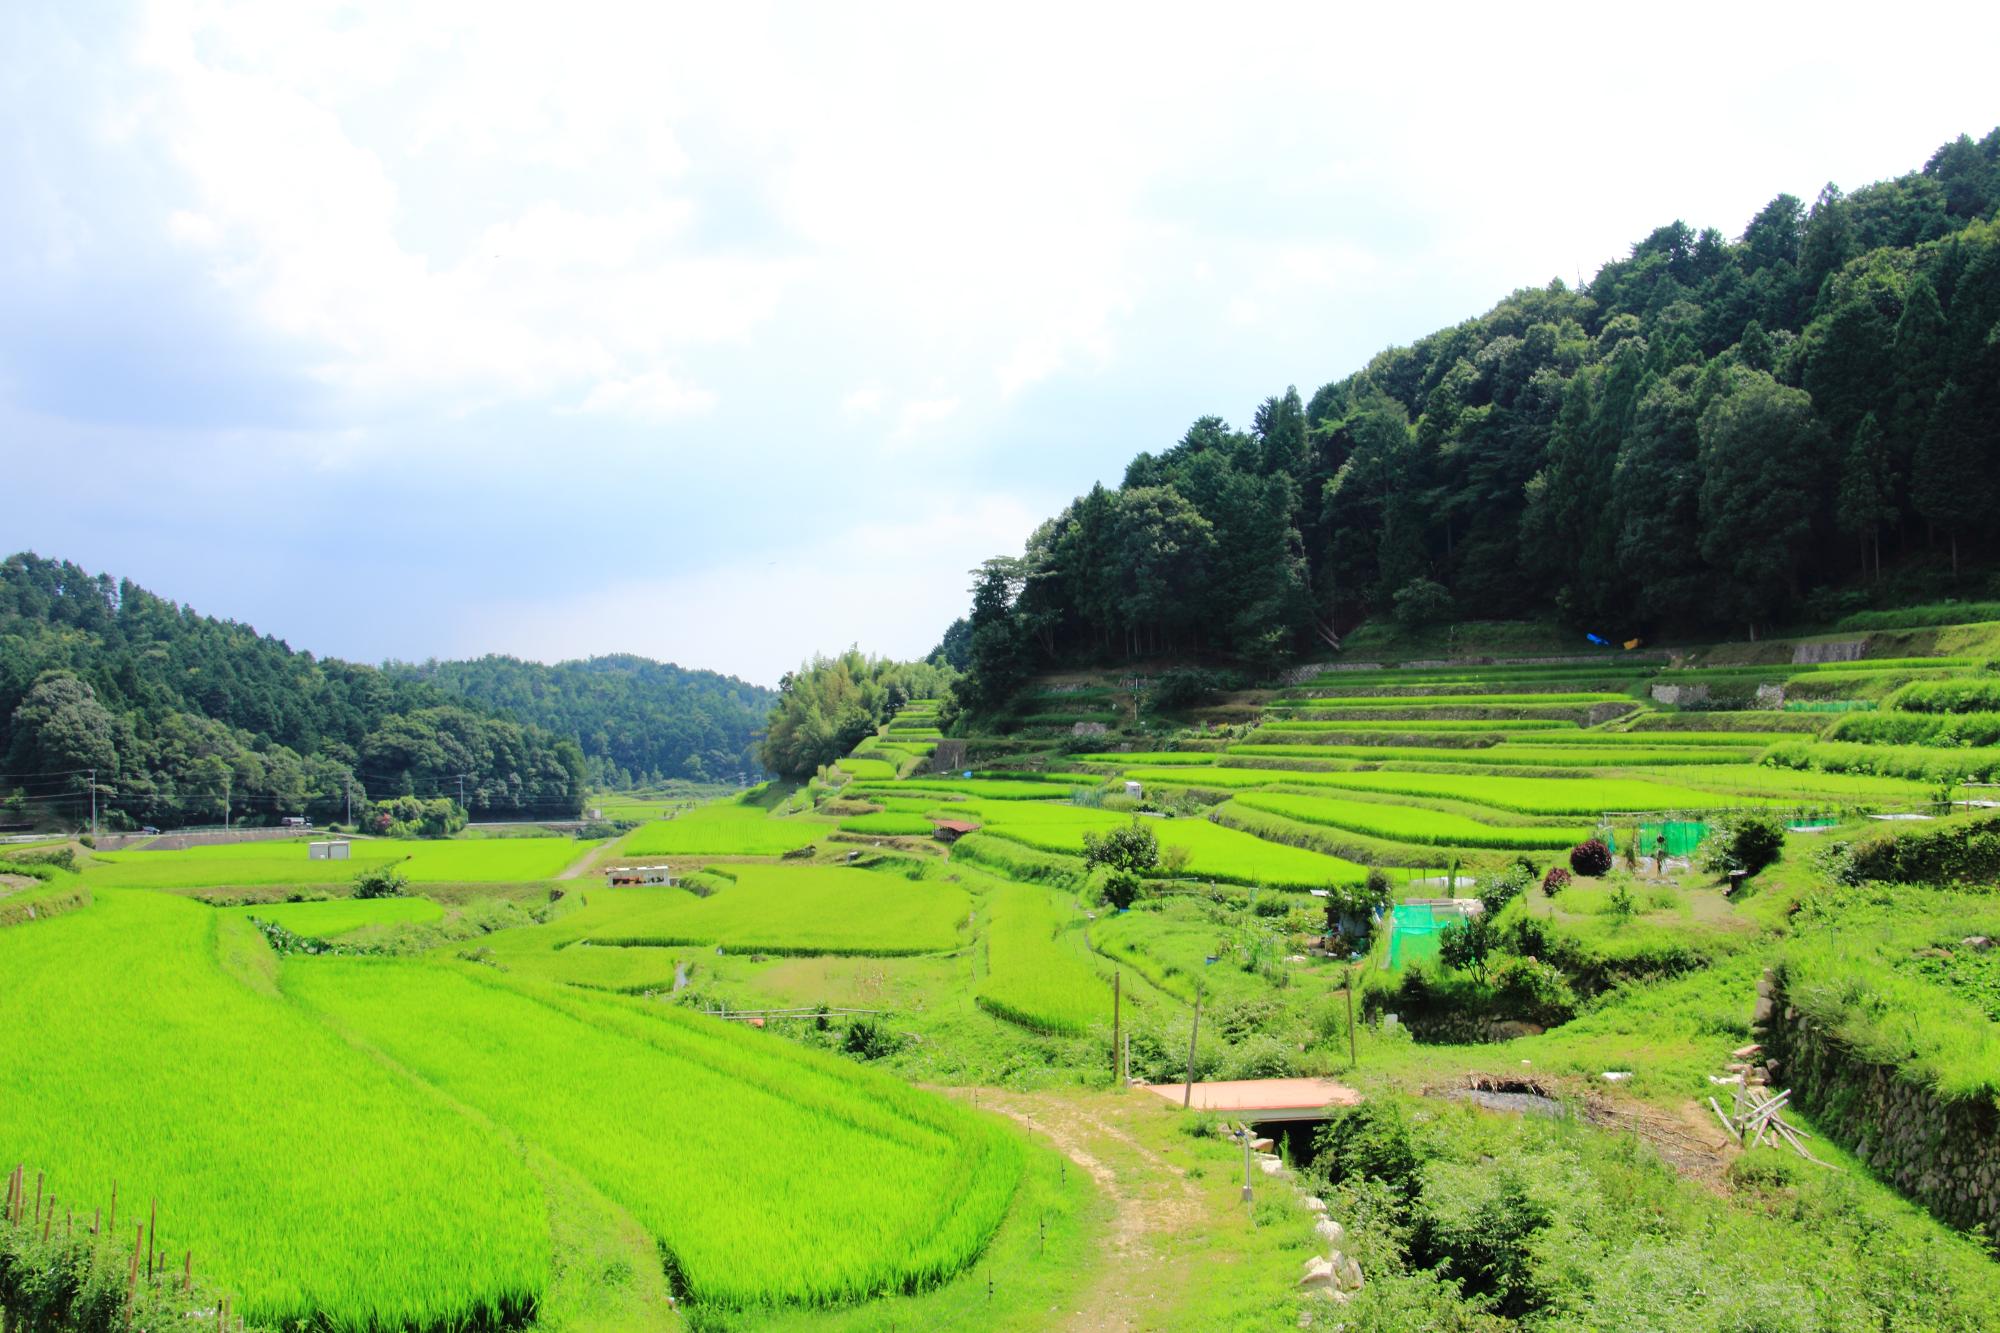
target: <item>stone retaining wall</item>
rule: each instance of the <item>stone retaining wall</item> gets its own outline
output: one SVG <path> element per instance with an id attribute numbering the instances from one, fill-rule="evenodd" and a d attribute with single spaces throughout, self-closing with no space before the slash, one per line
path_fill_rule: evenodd
<path id="1" fill-rule="evenodd" d="M 1893 1068 L 1862 1059 L 1819 1024 L 1786 1001 L 1781 981 L 1768 973 L 1759 986 L 1758 1013 L 1765 1052 L 1778 1062 L 1774 1085 L 1793 1089 L 1794 1101 L 1813 1117 L 1814 1124 L 1866 1164 L 1876 1175 L 1950 1225 L 1966 1229 L 1984 1223 L 1990 1247 L 2000 1254 L 2000 1112 L 1992 1099 L 1951 1099 L 1899 1076 Z"/>

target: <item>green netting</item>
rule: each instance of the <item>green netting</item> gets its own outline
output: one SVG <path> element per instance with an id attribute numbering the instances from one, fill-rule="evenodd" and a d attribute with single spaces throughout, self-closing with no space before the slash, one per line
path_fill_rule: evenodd
<path id="1" fill-rule="evenodd" d="M 1390 970 L 1396 970 L 1411 962 L 1430 962 L 1438 955 L 1438 924 L 1433 908 L 1427 904 L 1402 904 L 1394 907 L 1388 964 Z"/>
<path id="2" fill-rule="evenodd" d="M 1710 826 L 1702 821 L 1664 821 L 1639 824 L 1637 855 L 1650 856 L 1656 853 L 1659 839 L 1663 834 L 1666 839 L 1666 853 L 1670 856 L 1689 856 L 1708 834 Z M 1607 847 L 1614 852 L 1618 851 L 1615 830 L 1604 834 Z"/>

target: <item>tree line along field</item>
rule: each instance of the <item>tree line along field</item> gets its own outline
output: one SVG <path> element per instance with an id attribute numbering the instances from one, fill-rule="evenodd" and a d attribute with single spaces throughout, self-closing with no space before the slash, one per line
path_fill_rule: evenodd
<path id="1" fill-rule="evenodd" d="M 620 1251 L 705 1320 L 826 1319 L 978 1283 L 982 1256 L 1018 1253 L 1019 1197 L 1037 1189 L 1039 1150 L 1018 1128 L 910 1084 L 1104 1086 L 1115 976 L 1135 1075 L 1226 1077 L 1334 1073 L 1389 1099 L 1453 1071 L 1520 1064 L 1585 1078 L 1620 1060 L 1637 1065 L 1631 1096 L 1677 1105 L 1744 1034 L 1736 1008 L 1688 986 L 1746 986 L 1780 910 L 1754 899 L 1739 908 L 1687 880 L 1637 881 L 1630 915 L 1598 884 L 1522 895 L 1499 918 L 1507 930 L 1536 930 L 1576 1009 L 1541 1035 L 1493 1047 L 1391 1039 L 1378 1024 L 1385 1006 L 1425 1022 L 1406 982 L 1423 974 L 1432 1006 L 1484 989 L 1433 964 L 1391 967 L 1382 941 L 1355 969 L 1305 950 L 1326 925 L 1325 899 L 1383 870 L 1395 900 L 1438 897 L 1526 858 L 1545 868 L 1593 833 L 1627 845 L 1644 821 L 1761 809 L 1864 838 L 1871 813 L 1936 811 L 1938 788 L 1916 779 L 1785 763 L 1786 747 L 1859 744 L 1633 700 L 1608 722 L 1464 721 L 1427 702 L 1382 745 L 1263 745 L 1258 735 L 1314 734 L 1268 717 L 1222 732 L 1170 728 L 977 758 L 970 779 L 838 763 L 801 788 L 774 786 L 649 820 L 607 844 L 551 837 L 355 843 L 350 863 L 312 862 L 296 843 L 87 855 L 37 889 L 74 892 L 71 910 L 0 928 L 0 975 L 52 977 L 74 955 L 99 984 L 0 987 L 0 1024 L 25 1038 L 0 1051 L 0 1074 L 25 1094 L 0 1104 L 0 1146 L 63 1179 L 66 1198 L 160 1198 L 161 1234 L 269 1325 L 310 1313 L 328 1327 L 562 1324 L 579 1201 L 647 1243 Z M 1942 936 L 1904 921 L 1869 944 L 1868 983 L 1959 1018 L 1981 1012 L 1977 976 L 1905 962 Z M 1990 1035 L 1941 1039 L 1937 1024 L 1842 1020 L 1873 1048 L 1982 1087 Z M 1139 821 L 1161 850 L 1131 911 L 1107 909 L 1085 843 Z M 1803 932 L 1783 955 L 1815 1002 L 1843 1015 L 1837 956 Z M 1266 1314 L 1294 1309 L 1295 1260 L 1265 1257 L 1244 1274 Z M 1914 675 L 1882 696 L 1926 701 L 1973 717 L 1985 696 Z M 414 897 L 340 898 L 357 869 L 399 865 Z M 598 867 L 666 861 L 679 886 L 607 888 Z M 117 1086 L 73 1118 L 32 1112 L 104 1077 Z M 1881 1226 L 1917 1227 L 1872 1185 L 1852 1206 Z M 1589 758 L 1572 764 L 1480 762 L 1500 747 Z M 306 1146 L 262 1130 L 309 1120 L 324 1129 Z M 977 827 L 952 847 L 930 835 L 939 820 Z M 801 1012 L 756 1029 L 715 1015 Z M 1783 866 L 1805 869 L 1808 834 L 1792 834 Z M 889 725 L 855 748 L 866 756 L 911 727 Z M 1934 921 L 1973 930 L 1989 917 L 1939 912 Z M 1363 1022 L 1350 1035 L 1343 1004 L 1350 987 Z M 1674 1207 L 1733 1210 L 1705 1194 Z"/>

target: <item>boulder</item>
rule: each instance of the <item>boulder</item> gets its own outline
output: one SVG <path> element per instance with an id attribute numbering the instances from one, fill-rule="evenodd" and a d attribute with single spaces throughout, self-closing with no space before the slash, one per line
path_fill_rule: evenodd
<path id="1" fill-rule="evenodd" d="M 1345 1239 L 1344 1227 L 1338 1222 L 1326 1217 L 1321 1217 L 1314 1225 L 1314 1234 L 1331 1246 L 1336 1247 Z"/>
<path id="2" fill-rule="evenodd" d="M 1364 1286 L 1364 1278 L 1357 1261 L 1345 1254 L 1338 1254 L 1332 1258 L 1336 1283 L 1342 1290 L 1350 1292 L 1358 1291 Z"/>
<path id="3" fill-rule="evenodd" d="M 1993 947 L 1993 941 L 1990 937 L 1983 935 L 1973 935 L 1964 938 L 1961 942 L 1961 946 L 1978 951 L 1984 951 Z"/>
<path id="4" fill-rule="evenodd" d="M 1618 1083 L 1629 1081 L 1633 1076 L 1632 1071 L 1626 1070 L 1603 1071 L 1601 1077 L 1605 1082 Z"/>
<path id="5" fill-rule="evenodd" d="M 1303 1200 L 1303 1205 L 1309 1212 L 1324 1216 L 1327 1212 L 1327 1206 L 1322 1198 L 1308 1195 Z"/>
<path id="6" fill-rule="evenodd" d="M 1278 1176 L 1284 1173 L 1285 1169 L 1282 1162 L 1274 1158 L 1259 1158 L 1258 1166 L 1266 1176 Z"/>
<path id="7" fill-rule="evenodd" d="M 1305 1273 L 1298 1283 L 1302 1287 L 1333 1287 L 1338 1285 L 1336 1265 L 1328 1259 L 1317 1256 L 1313 1256 L 1305 1261 Z"/>
<path id="8" fill-rule="evenodd" d="M 1270 1153 L 1274 1146 L 1273 1140 L 1266 1138 L 1256 1138 L 1251 1141 L 1252 1152 L 1263 1153 Z"/>

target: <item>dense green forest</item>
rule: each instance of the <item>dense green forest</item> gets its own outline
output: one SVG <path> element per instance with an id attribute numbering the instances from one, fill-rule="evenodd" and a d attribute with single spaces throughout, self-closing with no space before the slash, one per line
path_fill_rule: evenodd
<path id="1" fill-rule="evenodd" d="M 780 691 L 769 713 L 765 734 L 758 747 L 758 758 L 765 768 L 785 776 L 803 779 L 844 756 L 910 700 L 949 696 L 958 674 L 940 661 L 901 662 L 869 656 L 852 647 L 837 656 L 818 656 L 782 678 Z"/>
<path id="2" fill-rule="evenodd" d="M 1034 532 L 1022 556 L 990 559 L 978 573 L 970 615 L 945 635 L 944 658 L 972 673 L 962 692 L 974 707 L 1001 699 L 1024 672 L 1052 663 L 1154 653 L 1208 654 L 1264 663 L 1326 650 L 1361 619 L 1391 615 L 1413 624 L 1465 615 L 1555 614 L 1576 627 L 1618 637 L 1671 630 L 1756 632 L 1775 621 L 1866 606 L 1886 566 L 1911 591 L 1965 585 L 1992 555 L 2000 494 L 2000 130 L 1942 146 L 1919 171 L 1845 194 L 1830 184 L 1810 206 L 1788 194 L 1771 200 L 1736 240 L 1676 221 L 1655 231 L 1577 290 L 1559 282 L 1515 292 L 1484 315 L 1381 354 L 1303 400 L 1294 389 L 1259 405 L 1246 432 L 1204 416 L 1169 450 L 1137 455 L 1116 490 L 1098 486 Z"/>
<path id="3" fill-rule="evenodd" d="M 198 614 L 132 584 L 27 553 L 0 562 L 0 822 L 75 819 L 88 809 L 90 770 L 95 770 L 100 817 L 112 826 L 205 823 L 303 814 L 325 823 L 359 813 L 366 802 L 407 795 L 460 797 L 476 818 L 572 816 L 582 809 L 585 761 L 575 742 L 492 714 L 416 677 L 299 652 L 247 626 Z"/>
<path id="4" fill-rule="evenodd" d="M 733 781 L 760 771 L 755 742 L 778 693 L 731 677 L 626 654 L 546 665 L 498 655 L 463 661 L 390 664 L 391 675 L 428 682 L 452 695 L 579 742 L 592 786 L 623 789 L 672 779 Z"/>

